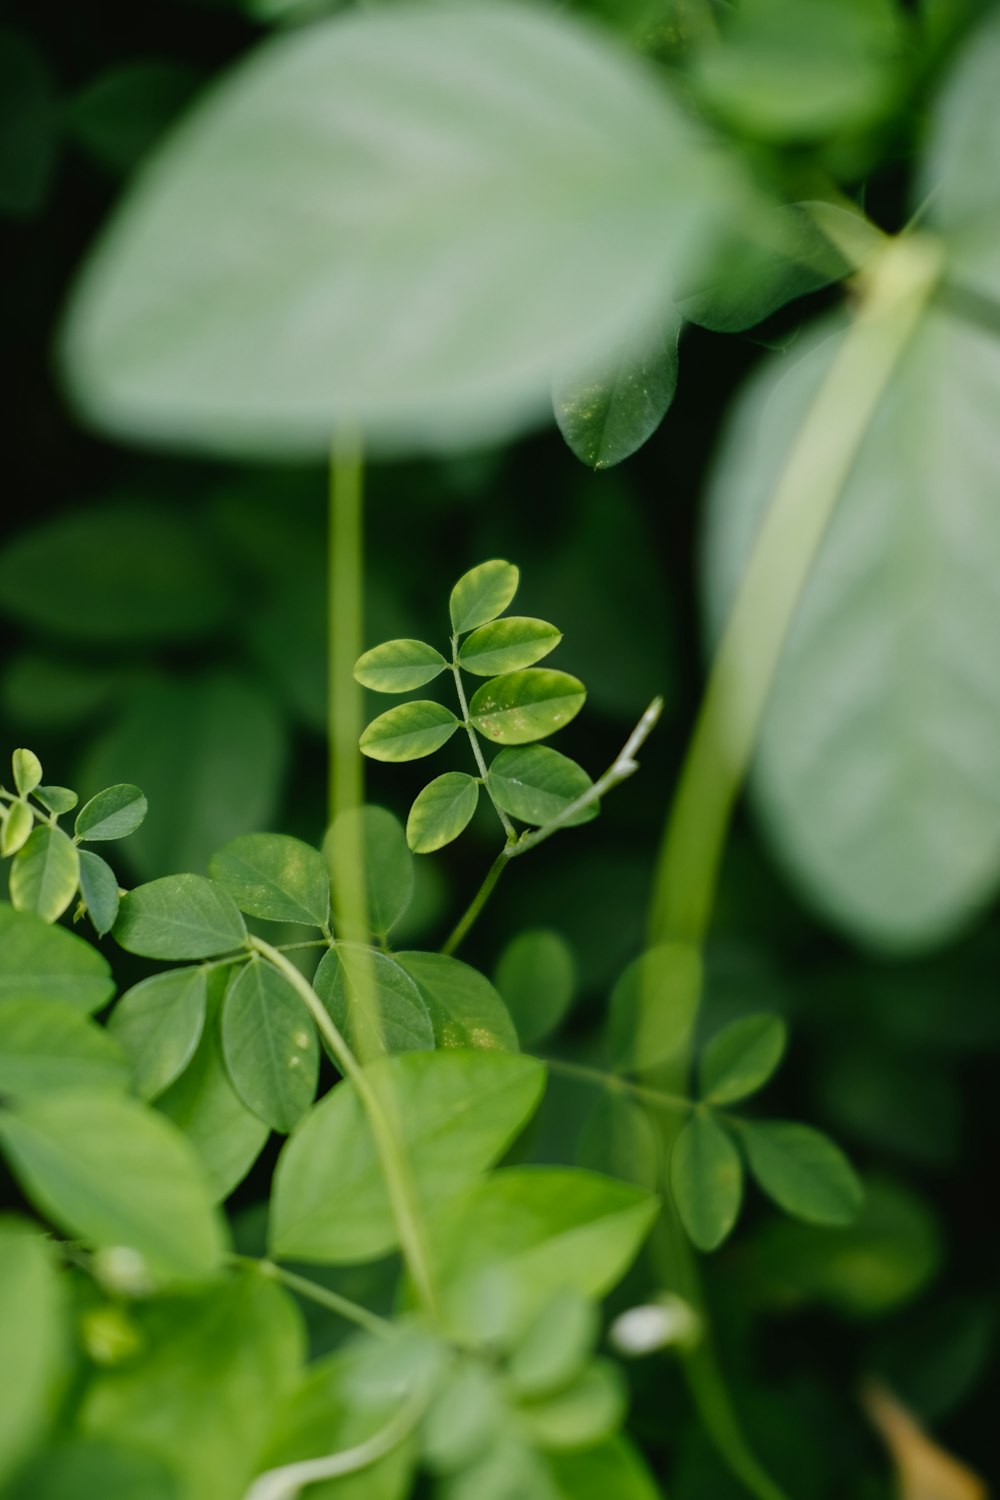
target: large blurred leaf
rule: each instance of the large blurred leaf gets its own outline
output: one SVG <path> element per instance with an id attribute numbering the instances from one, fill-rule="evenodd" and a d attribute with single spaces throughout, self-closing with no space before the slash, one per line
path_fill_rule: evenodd
<path id="1" fill-rule="evenodd" d="M 241 451 L 325 451 L 334 422 L 357 422 L 375 443 L 419 442 L 461 446 L 510 432 L 543 413 L 552 367 L 588 363 L 661 304 L 668 274 L 700 251 L 715 213 L 734 206 L 722 161 L 700 150 L 662 84 L 635 59 L 563 15 L 497 0 L 460 7 L 425 1 L 334 18 L 264 45 L 199 104 L 152 163 L 101 243 L 77 291 L 63 346 L 69 383 L 80 406 L 100 424 L 133 436 Z"/>
<path id="2" fill-rule="evenodd" d="M 87 1013 L 100 1009 L 114 994 L 114 984 L 106 960 L 89 944 L 64 929 L 49 925 L 33 914 L 16 912 L 6 903 L 0 902 L 0 1000 L 8 998 L 63 1001 Z"/>
<path id="3" fill-rule="evenodd" d="M 102 73 L 85 86 L 71 101 L 68 113 L 70 130 L 87 153 L 113 173 L 130 170 L 150 148 L 190 98 L 198 82 L 198 74 L 186 65 L 159 58 L 150 58 L 123 63 Z"/>
<path id="4" fill-rule="evenodd" d="M 988 899 L 1000 876 L 1000 678 L 989 665 L 1000 653 L 1000 516 L 994 499 L 1000 449 L 995 413 L 1000 396 L 1000 342 L 993 333 L 932 310 L 914 337 L 864 440 L 805 588 L 780 662 L 760 738 L 753 788 L 769 835 L 807 895 L 853 935 L 883 947 L 913 949 L 944 940 Z M 840 343 L 836 336 L 815 335 L 801 359 L 770 361 L 742 398 L 730 427 L 710 497 L 707 582 L 709 612 L 718 628 L 795 435 Z"/>
<path id="5" fill-rule="evenodd" d="M 13 1487 L 6 1493 L 5 1500 L 91 1500 L 98 1494 L 105 1500 L 184 1500 L 174 1467 L 150 1454 L 140 1452 L 126 1442 L 119 1444 L 99 1440 L 73 1438 L 41 1452 L 17 1475 Z"/>
<path id="6" fill-rule="evenodd" d="M 0 1220 L 0 1325 L 4 1330 L 4 1357 L 0 1364 L 0 1483 L 5 1482 L 18 1460 L 28 1452 L 54 1414 L 58 1373 L 63 1353 L 62 1288 L 51 1248 L 40 1231 L 21 1220 L 6 1216 Z"/>
<path id="7" fill-rule="evenodd" d="M 85 1018 L 75 1006 L 53 1000 L 41 1005 L 34 998 L 20 999 L 0 999 L 0 1095 L 6 1098 L 33 1097 L 45 1092 L 74 1088 L 124 1090 L 128 1081 L 127 1061 L 117 1043 L 101 1028 Z"/>

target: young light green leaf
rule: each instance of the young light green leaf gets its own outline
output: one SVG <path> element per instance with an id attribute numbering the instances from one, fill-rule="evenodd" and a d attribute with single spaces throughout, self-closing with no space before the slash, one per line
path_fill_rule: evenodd
<path id="1" fill-rule="evenodd" d="M 7 808 L 0 835 L 0 853 L 5 857 L 13 855 L 23 848 L 31 834 L 34 824 L 34 815 L 29 805 L 24 802 L 15 802 Z"/>
<path id="2" fill-rule="evenodd" d="M 435 1042 L 434 1028 L 426 1005 L 416 984 L 394 959 L 382 952 L 356 944 L 340 943 L 324 956 L 314 977 L 314 988 L 334 1021 L 353 1049 L 364 1059 L 383 1050 L 394 1053 L 433 1049 Z"/>
<path id="3" fill-rule="evenodd" d="M 582 1369 L 598 1338 L 600 1321 L 599 1312 L 593 1301 L 572 1290 L 561 1290 L 554 1295 L 516 1343 L 507 1364 L 507 1375 L 518 1395 L 531 1398 L 547 1394 L 564 1386 Z"/>
<path id="4" fill-rule="evenodd" d="M 534 1059 L 491 1051 L 445 1051 L 384 1058 L 368 1066 L 368 1077 L 401 1123 L 418 1198 L 426 1212 L 500 1157 L 536 1108 L 544 1085 L 544 1069 Z M 368 1260 L 388 1252 L 397 1243 L 395 1226 L 378 1154 L 365 1112 L 351 1083 L 343 1082 L 313 1108 L 285 1145 L 276 1168 L 269 1235 L 270 1250 L 275 1256 L 337 1264 Z"/>
<path id="5" fill-rule="evenodd" d="M 108 963 L 94 947 L 68 931 L 46 923 L 33 914 L 17 912 L 0 901 L 0 998 L 32 999 L 42 1007 L 49 1001 L 64 1002 L 88 1014 L 99 1009 L 112 997 L 115 988 Z"/>
<path id="6" fill-rule="evenodd" d="M 334 888 L 334 917 L 338 927 L 343 925 L 345 910 L 349 904 L 341 890 L 344 882 L 356 882 L 359 866 L 364 868 L 367 914 L 372 931 L 384 940 L 408 908 L 413 895 L 414 875 L 413 861 L 401 822 L 386 809 L 371 804 L 358 809 L 349 809 L 338 816 L 324 839 L 324 851 L 331 864 Z"/>
<path id="7" fill-rule="evenodd" d="M 110 932 L 117 918 L 120 904 L 119 887 L 117 877 L 109 865 L 99 856 L 88 850 L 79 850 L 79 877 L 80 893 L 90 919 L 99 936 L 103 936 Z"/>
<path id="8" fill-rule="evenodd" d="M 494 621 L 473 631 L 462 644 L 457 655 L 461 667 L 477 676 L 490 677 L 531 666 L 549 654 L 561 641 L 562 633 L 546 622 L 535 618 L 515 616 Z"/>
<path id="9" fill-rule="evenodd" d="M 6 1215 L 0 1219 L 0 1325 L 4 1330 L 4 1358 L 0 1365 L 0 1483 L 8 1493 L 6 1483 L 22 1458 L 32 1449 L 57 1411 L 61 1374 L 67 1358 L 68 1331 L 63 1306 L 64 1286 L 52 1250 L 40 1231 L 26 1221 Z"/>
<path id="10" fill-rule="evenodd" d="M 466 963 L 444 954 L 414 951 L 396 953 L 394 959 L 416 984 L 430 1015 L 437 1047 L 458 1048 L 491 1048 L 514 1052 L 518 1051 L 518 1038 L 510 1016 L 499 994 L 483 975 Z"/>
<path id="11" fill-rule="evenodd" d="M 217 1269 L 224 1246 L 223 1224 L 211 1207 L 207 1183 L 191 1148 L 175 1128 L 144 1105 L 108 1092 L 73 1090 L 22 1101 L 0 1116 L 0 1137 L 28 1199 L 60 1228 L 97 1246 L 128 1246 L 142 1255 L 153 1275 L 190 1280 L 204 1278 Z"/>
<path id="12" fill-rule="evenodd" d="M 128 1067 L 122 1051 L 106 1031 L 86 1019 L 81 1011 L 63 1002 L 38 1003 L 35 999 L 0 998 L 0 1096 L 29 1099 L 43 1093 L 78 1088 L 124 1091 L 128 1083 Z"/>
<path id="13" fill-rule="evenodd" d="M 678 343 L 683 319 L 671 306 L 653 327 L 645 326 L 640 334 L 629 336 L 613 354 L 594 368 L 563 373 L 553 390 L 554 415 L 564 439 L 575 456 L 593 470 L 604 470 L 628 458 L 650 438 L 662 422 L 672 403 L 678 380 Z"/>
<path id="14" fill-rule="evenodd" d="M 686 1231 L 697 1248 L 705 1252 L 715 1250 L 730 1233 L 737 1219 L 742 1198 L 743 1170 L 739 1154 L 723 1127 L 709 1114 L 697 1112 L 686 1122 L 675 1143 L 670 1162 L 670 1180 L 679 1215 Z"/>
<path id="15" fill-rule="evenodd" d="M 12 757 L 12 771 L 15 788 L 19 795 L 23 797 L 34 791 L 41 782 L 43 774 L 41 762 L 35 753 L 28 749 L 20 748 L 14 750 Z"/>
<path id="16" fill-rule="evenodd" d="M 505 1002 L 522 1043 L 527 1046 L 534 1045 L 555 1031 L 569 1007 L 576 981 L 576 967 L 572 951 L 560 933 L 545 929 L 530 929 L 521 933 L 506 945 L 500 956 L 494 977 L 496 986 Z"/>
<path id="17" fill-rule="evenodd" d="M 847 1158 L 829 1138 L 813 1128 L 793 1122 L 746 1122 L 742 1124 L 741 1137 L 752 1173 L 763 1190 L 788 1213 L 813 1223 L 834 1226 L 846 1225 L 854 1220 L 863 1200 L 862 1187 Z"/>
<path id="18" fill-rule="evenodd" d="M 626 1070 L 642 1071 L 677 1055 L 689 1040 L 701 995 L 702 971 L 700 958 L 694 949 L 683 944 L 663 944 L 648 950 L 625 970 L 612 991 L 608 1020 L 608 1042 L 615 1065 Z"/>
<path id="19" fill-rule="evenodd" d="M 443 746 L 459 726 L 459 721 L 449 708 L 430 700 L 419 700 L 392 708 L 374 719 L 362 733 L 359 743 L 363 754 L 380 761 L 401 762 L 425 757 Z"/>
<path id="20" fill-rule="evenodd" d="M 496 678 L 479 688 L 470 702 L 470 720 L 474 728 L 491 741 L 507 745 L 520 745 L 549 736 L 571 721 L 581 709 L 586 697 L 586 690 L 578 679 L 565 673 L 543 668 L 530 668 Z"/>
<path id="21" fill-rule="evenodd" d="M 518 1410 L 519 1418 L 534 1445 L 544 1450 L 561 1451 L 585 1448 L 611 1437 L 622 1426 L 626 1413 L 626 1396 L 624 1380 L 617 1367 L 608 1360 L 595 1360 L 570 1383 L 561 1390 L 521 1405 Z"/>
<path id="22" fill-rule="evenodd" d="M 267 920 L 298 923 L 324 929 L 330 921 L 330 884 L 326 861 L 319 851 L 297 839 L 281 834 L 247 834 L 234 839 L 212 857 L 209 868 L 211 877 L 228 892 L 240 909 L 248 915 Z"/>
<path id="23" fill-rule="evenodd" d="M 115 840 L 128 836 L 142 824 L 148 811 L 147 799 L 138 787 L 128 784 L 120 784 L 105 789 L 87 802 L 77 815 L 74 832 L 80 840 L 89 842 Z"/>
<path id="24" fill-rule="evenodd" d="M 385 642 L 365 652 L 354 666 L 354 678 L 361 685 L 374 691 L 385 693 L 403 693 L 422 686 L 436 678 L 447 666 L 445 659 L 435 648 L 421 641 L 407 638 Z"/>
<path id="25" fill-rule="evenodd" d="M 232 1084 L 245 1104 L 274 1130 L 288 1134 L 315 1098 L 319 1069 L 319 1048 L 313 1021 L 287 980 L 269 964 L 251 959 L 231 980 L 222 1009 L 222 1047 Z"/>
<path id="26" fill-rule="evenodd" d="M 505 1395 L 497 1371 L 482 1361 L 467 1359 L 453 1363 L 440 1377 L 420 1432 L 422 1462 L 435 1474 L 444 1475 L 465 1469 L 484 1452 L 492 1448 L 507 1419 Z"/>
<path id="27" fill-rule="evenodd" d="M 58 786 L 44 786 L 40 785 L 34 789 L 33 796 L 51 812 L 58 816 L 70 811 L 78 804 L 78 797 L 76 792 L 69 788 Z"/>
<path id="28" fill-rule="evenodd" d="M 34 829 L 24 845 L 15 856 L 10 871 L 10 897 L 12 905 L 19 911 L 33 912 L 48 922 L 55 922 L 68 907 L 77 890 L 79 881 L 79 854 L 71 838 L 60 828 L 41 824 Z"/>
<path id="29" fill-rule="evenodd" d="M 452 628 L 454 635 L 462 635 L 493 620 L 507 608 L 516 593 L 519 583 L 519 569 L 505 560 L 493 559 L 478 565 L 463 574 L 451 591 L 449 606 Z"/>
<path id="30" fill-rule="evenodd" d="M 221 886 L 203 876 L 185 874 L 165 877 L 138 887 L 123 898 L 114 931 L 115 938 L 126 951 L 146 957 L 168 959 L 195 959 L 215 956 L 246 946 L 247 933 L 244 921 L 231 897 Z"/>
<path id="31" fill-rule="evenodd" d="M 592 780 L 576 762 L 548 746 L 533 745 L 503 750 L 496 755 L 488 770 L 487 785 L 498 805 L 511 815 L 526 823 L 541 826 L 564 812 L 566 808 L 592 788 Z M 593 819 L 599 812 L 599 803 L 593 802 L 569 818 L 565 826 L 577 826 Z"/>
<path id="32" fill-rule="evenodd" d="M 716 1034 L 706 1046 L 700 1062 L 699 1072 L 701 1095 L 707 1102 L 717 1105 L 729 1103 L 747 1097 L 765 1084 L 779 1065 L 784 1053 L 787 1040 L 787 1028 L 778 1016 L 762 1014 L 746 1017 L 732 1023 Z"/>
<path id="33" fill-rule="evenodd" d="M 412 804 L 406 826 L 406 836 L 409 847 L 414 853 L 423 854 L 433 852 L 447 845 L 460 835 L 475 813 L 479 797 L 479 783 L 472 777 L 462 772 L 450 772 L 437 777 L 422 790 Z"/>
<path id="34" fill-rule="evenodd" d="M 161 1095 L 186 1068 L 199 1044 L 205 1022 L 207 983 L 205 971 L 197 966 L 170 970 L 141 981 L 120 998 L 108 1022 L 108 1030 L 121 1045 L 131 1064 L 134 1090 L 141 1099 L 152 1100 Z"/>

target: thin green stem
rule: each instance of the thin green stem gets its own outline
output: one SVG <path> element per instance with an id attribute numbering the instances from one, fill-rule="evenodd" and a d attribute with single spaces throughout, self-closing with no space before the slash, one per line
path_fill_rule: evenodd
<path id="1" fill-rule="evenodd" d="M 673 1112 L 689 1113 L 697 1108 L 695 1102 L 682 1095 L 668 1092 L 637 1083 L 627 1077 L 560 1058 L 546 1057 L 541 1060 L 552 1071 L 613 1093 L 624 1093 L 643 1101 L 653 1108 Z"/>
<path id="2" fill-rule="evenodd" d="M 470 721 L 468 705 L 461 676 L 461 670 L 458 658 L 458 635 L 453 635 L 451 639 L 452 653 L 451 669 L 455 683 L 461 711 L 462 721 L 467 732 L 483 785 L 504 829 L 508 842 L 513 841 L 516 837 L 515 829 L 508 816 L 497 803 L 489 785 L 488 770 L 477 735 Z"/>
<path id="3" fill-rule="evenodd" d="M 263 1275 L 280 1282 L 291 1290 L 379 1337 L 386 1337 L 393 1329 L 392 1323 L 359 1304 L 309 1279 L 289 1271 L 267 1258 L 260 1258 L 234 1253 L 227 1258 L 233 1263 L 252 1266 Z"/>
<path id="4" fill-rule="evenodd" d="M 282 953 L 261 939 L 251 935 L 250 946 L 281 973 L 303 1001 L 341 1072 L 354 1086 L 367 1116 L 379 1157 L 404 1259 L 420 1299 L 431 1319 L 439 1321 L 440 1302 L 432 1273 L 425 1232 L 401 1132 L 397 1130 L 387 1108 L 392 1106 L 375 1087 L 366 1069 L 360 1064 L 309 982 Z"/>
<path id="5" fill-rule="evenodd" d="M 245 1496 L 245 1500 L 294 1500 L 304 1486 L 356 1473 L 370 1467 L 399 1447 L 416 1428 L 427 1407 L 427 1394 L 416 1391 L 382 1429 L 355 1447 L 320 1458 L 301 1461 L 267 1471 L 255 1480 Z"/>
<path id="6" fill-rule="evenodd" d="M 363 648 L 363 463 L 359 438 L 341 435 L 334 449 L 330 469 L 328 536 L 328 753 L 329 757 L 328 811 L 331 824 L 339 812 L 361 805 L 363 798 L 363 765 L 357 746 L 362 728 L 361 688 L 354 682 L 353 667 Z"/>
<path id="7" fill-rule="evenodd" d="M 451 955 L 458 947 L 481 912 L 508 863 L 510 851 L 514 846 L 507 846 L 498 855 L 470 904 L 440 950 L 444 955 Z"/>

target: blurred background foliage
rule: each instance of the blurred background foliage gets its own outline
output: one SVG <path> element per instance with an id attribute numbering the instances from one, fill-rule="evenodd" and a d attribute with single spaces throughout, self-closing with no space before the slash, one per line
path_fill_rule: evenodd
<path id="1" fill-rule="evenodd" d="M 121 851 L 134 881 L 194 869 L 232 835 L 271 828 L 318 841 L 325 820 L 325 475 L 320 465 L 212 462 L 151 455 L 95 439 L 69 413 L 53 373 L 53 336 L 76 265 L 122 185 L 188 102 L 270 24 L 299 23 L 339 7 L 319 0 L 4 1 L 0 9 L 0 197 L 7 502 L 0 545 L 0 717 L 5 745 L 30 742 L 56 777 L 89 794 L 116 780 L 139 783 L 150 798 L 147 824 Z M 791 1021 L 792 1052 L 768 1105 L 832 1131 L 867 1174 L 870 1196 L 856 1225 L 833 1232 L 780 1221 L 755 1200 L 746 1227 L 706 1268 L 725 1363 L 760 1456 L 797 1500 L 889 1495 L 886 1464 L 858 1399 L 861 1380 L 879 1375 L 947 1447 L 985 1473 L 995 1459 L 997 1252 L 988 1221 L 995 1180 L 1000 922 L 994 900 L 928 957 L 893 958 L 852 941 L 819 916 L 801 885 L 775 864 L 758 820 L 743 812 L 731 841 L 711 943 L 702 1033 L 763 1008 Z M 463 955 L 499 980 L 518 1016 L 517 956 L 503 948 L 525 926 L 551 933 L 545 995 L 565 1055 L 599 1064 L 607 993 L 640 944 L 655 847 L 703 681 L 705 653 L 698 588 L 705 476 L 730 398 L 767 351 L 792 346 L 802 319 L 836 300 L 820 288 L 735 337 L 688 324 L 681 339 L 679 391 L 665 423 L 636 455 L 612 473 L 588 473 L 552 426 L 513 444 L 439 459 L 375 464 L 369 476 L 366 638 L 445 636 L 440 604 L 455 576 L 484 557 L 508 556 L 522 568 L 518 612 L 556 620 L 566 636 L 553 661 L 588 682 L 589 704 L 559 744 L 597 775 L 654 693 L 668 704 L 639 775 L 609 801 L 598 822 L 550 843 L 508 877 Z M 706 8 L 692 0 L 578 0 L 633 45 L 664 58 L 790 194 L 804 194 L 820 169 L 857 194 L 884 229 L 901 227 L 929 97 L 954 47 L 983 5 L 941 1 L 921 7 L 927 45 L 898 56 L 870 39 L 914 20 L 915 7 L 860 3 L 828 47 L 791 25 L 777 38 L 748 11 L 730 17 L 730 46 L 685 56 Z M 656 1141 L 624 1102 L 554 1078 L 528 1152 L 654 1178 Z M 659 1358 L 634 1365 L 634 1425 L 676 1500 L 721 1500 L 738 1493 L 693 1422 L 674 1366 Z M 496 831 L 483 811 L 457 851 L 423 860 L 403 946 L 440 943 L 495 851 Z M 367 770 L 369 797 L 404 816 L 422 769 L 373 766 Z M 262 1179 L 250 1177 L 237 1199 L 250 1213 Z M 466 766 L 457 743 L 439 769 Z"/>

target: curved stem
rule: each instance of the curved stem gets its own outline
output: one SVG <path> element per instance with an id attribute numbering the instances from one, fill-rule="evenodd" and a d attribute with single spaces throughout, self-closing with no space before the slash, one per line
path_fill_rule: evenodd
<path id="1" fill-rule="evenodd" d="M 234 1253 L 227 1257 L 232 1263 L 251 1266 L 261 1274 L 278 1281 L 299 1295 L 321 1306 L 379 1337 L 386 1337 L 392 1330 L 393 1326 L 390 1322 L 357 1303 L 316 1282 L 291 1272 L 268 1258 L 260 1258 Z"/>
<path id="2" fill-rule="evenodd" d="M 320 1458 L 301 1461 L 268 1471 L 258 1477 L 247 1492 L 244 1500 L 294 1500 L 304 1486 L 356 1473 L 369 1467 L 398 1448 L 415 1429 L 426 1408 L 427 1401 L 423 1393 L 412 1396 L 384 1427 L 368 1439 L 352 1448 Z"/>
<path id="3" fill-rule="evenodd" d="M 560 1058 L 546 1057 L 541 1059 L 551 1071 L 610 1092 L 629 1094 L 654 1108 L 671 1112 L 690 1113 L 696 1108 L 695 1102 L 687 1097 L 639 1084 L 624 1076 Z"/>
<path id="4" fill-rule="evenodd" d="M 462 941 L 484 907 L 508 862 L 511 850 L 516 846 L 508 845 L 498 855 L 470 904 L 440 950 L 443 955 L 452 955 Z"/>

